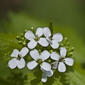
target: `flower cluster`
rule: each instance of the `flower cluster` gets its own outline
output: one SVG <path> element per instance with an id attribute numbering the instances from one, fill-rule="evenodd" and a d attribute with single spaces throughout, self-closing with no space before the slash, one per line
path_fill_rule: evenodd
<path id="1" fill-rule="evenodd" d="M 38 27 L 35 33 L 33 31 L 29 30 L 26 31 L 22 37 L 23 38 L 24 46 L 20 51 L 16 49 L 14 49 L 11 55 L 11 57 L 13 57 L 10 61 L 9 59 L 8 66 L 12 69 L 16 68 L 21 69 L 25 67 L 26 65 L 28 69 L 31 70 L 35 69 L 38 65 L 40 69 L 43 72 L 41 80 L 42 82 L 46 82 L 48 77 L 54 76 L 53 75 L 56 69 L 57 70 L 60 72 L 65 72 L 66 70 L 66 65 L 68 66 L 72 66 L 74 62 L 75 61 L 71 58 L 73 49 L 72 47 L 71 49 L 67 43 L 67 38 L 65 37 L 64 39 L 64 37 L 61 33 L 57 33 L 53 34 L 52 33 L 48 27 L 43 27 L 45 28 Z M 25 62 L 25 58 L 24 58 L 25 56 L 27 57 L 31 57 L 32 59 L 32 61 L 28 61 L 28 63 Z M 18 40 L 22 40 L 23 39 L 18 39 Z M 27 56 L 25 55 L 29 55 L 30 56 Z"/>

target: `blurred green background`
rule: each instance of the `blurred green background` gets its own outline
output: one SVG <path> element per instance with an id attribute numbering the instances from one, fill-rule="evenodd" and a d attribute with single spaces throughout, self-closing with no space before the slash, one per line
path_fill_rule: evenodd
<path id="1" fill-rule="evenodd" d="M 20 70 L 16 69 L 12 70 L 9 69 L 7 64 L 10 59 L 11 59 L 10 56 L 11 53 L 14 48 L 21 48 L 21 46 L 19 46 L 16 40 L 16 35 L 18 35 L 26 29 L 32 26 L 34 27 L 41 26 L 48 26 L 49 22 L 51 22 L 55 25 L 53 27 L 54 32 L 62 32 L 64 35 L 69 37 L 71 44 L 71 45 L 75 47 L 75 50 L 73 58 L 75 59 L 74 72 L 66 73 L 65 75 L 63 74 L 61 75 L 65 77 L 62 80 L 62 76 L 58 77 L 56 73 L 55 76 L 49 79 L 47 83 L 43 85 L 85 85 L 85 43 L 84 45 L 85 39 L 85 0 L 0 0 L 0 85 L 42 85 L 44 84 L 40 82 L 40 78 L 41 76 L 37 70 L 35 71 L 37 72 L 31 72 L 27 70 L 27 68 Z M 38 78 L 36 77 L 39 76 Z"/>

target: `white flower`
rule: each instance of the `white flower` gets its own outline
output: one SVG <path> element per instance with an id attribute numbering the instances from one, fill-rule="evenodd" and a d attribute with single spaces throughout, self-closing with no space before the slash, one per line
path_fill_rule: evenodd
<path id="1" fill-rule="evenodd" d="M 42 69 L 41 69 L 43 72 L 41 81 L 44 82 L 46 82 L 48 77 L 54 76 L 53 75 L 53 71 L 52 70 L 48 71 L 46 71 Z"/>
<path id="2" fill-rule="evenodd" d="M 20 70 L 21 69 L 25 67 L 25 61 L 23 57 L 26 56 L 29 51 L 27 47 L 23 47 L 20 52 L 16 49 L 14 49 L 11 55 L 12 58 L 13 56 L 13 59 L 8 62 L 8 66 L 12 69 L 16 68 L 17 66 Z M 17 58 L 21 57 L 20 58 L 20 59 Z"/>
<path id="3" fill-rule="evenodd" d="M 47 47 L 49 44 L 48 41 L 46 40 L 46 38 L 51 36 L 51 33 L 48 27 L 41 28 L 39 27 L 39 28 L 37 28 L 37 30 L 35 34 L 37 35 L 35 36 L 34 33 L 32 31 L 28 31 L 25 34 L 25 38 L 28 39 L 30 42 L 28 43 L 28 48 L 32 49 L 36 47 L 38 42 L 40 45 L 44 47 Z M 36 36 L 37 36 L 37 38 L 39 38 L 39 40 L 36 40 Z M 44 35 L 45 36 L 45 38 L 42 37 L 41 36 Z M 41 37 L 41 38 L 40 37 Z"/>
<path id="4" fill-rule="evenodd" d="M 44 31 L 50 36 L 46 36 L 46 38 L 50 45 L 53 49 L 57 49 L 59 46 L 59 41 L 60 43 L 63 39 L 63 35 L 61 33 L 57 33 L 52 36 L 52 39 L 50 39 L 51 35 L 50 29 L 49 32 Z"/>
<path id="5" fill-rule="evenodd" d="M 30 52 L 31 57 L 35 60 L 28 62 L 27 66 L 29 70 L 32 70 L 39 65 L 40 65 L 40 68 L 45 70 L 46 71 L 50 71 L 51 69 L 51 65 L 48 63 L 44 61 L 47 60 L 49 58 L 50 54 L 47 50 L 44 50 L 39 56 L 39 54 L 38 50 L 35 49 Z"/>
<path id="6" fill-rule="evenodd" d="M 60 50 L 60 55 L 54 52 L 51 54 L 51 59 L 55 60 L 57 61 L 52 64 L 54 65 L 53 68 L 56 69 L 58 68 L 58 71 L 61 72 L 65 72 L 66 71 L 66 67 L 65 64 L 69 65 L 67 66 L 72 66 L 74 62 L 75 61 L 71 58 L 65 58 L 67 51 L 68 50 L 64 47 L 61 47 Z"/>

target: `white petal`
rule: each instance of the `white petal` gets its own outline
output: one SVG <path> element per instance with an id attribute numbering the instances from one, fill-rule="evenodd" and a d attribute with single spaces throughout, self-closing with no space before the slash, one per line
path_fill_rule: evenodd
<path id="1" fill-rule="evenodd" d="M 48 77 L 54 76 L 53 75 L 53 71 L 51 70 L 49 71 L 46 72 L 46 73 Z"/>
<path id="2" fill-rule="evenodd" d="M 28 48 L 32 49 L 36 47 L 37 46 L 37 42 L 35 40 L 31 40 L 28 44 Z"/>
<path id="3" fill-rule="evenodd" d="M 57 33 L 55 34 L 54 34 L 52 39 L 57 40 L 59 42 L 61 42 L 63 39 L 63 35 L 61 33 Z"/>
<path id="4" fill-rule="evenodd" d="M 46 39 L 44 38 L 40 38 L 38 42 L 41 46 L 46 47 L 49 45 Z"/>
<path id="5" fill-rule="evenodd" d="M 30 61 L 32 62 L 28 62 L 27 66 L 29 70 L 32 70 L 39 64 L 35 61 Z"/>
<path id="6" fill-rule="evenodd" d="M 35 60 L 37 60 L 41 57 L 39 57 L 39 53 L 38 50 L 35 49 L 31 51 L 30 52 L 31 57 Z"/>
<path id="7" fill-rule="evenodd" d="M 49 63 L 45 62 L 44 62 L 40 65 L 42 70 L 43 69 L 46 71 L 50 71 L 51 69 L 51 65 Z"/>
<path id="8" fill-rule="evenodd" d="M 20 70 L 21 69 L 25 67 L 25 61 L 22 57 L 20 60 L 17 60 L 17 66 Z"/>
<path id="9" fill-rule="evenodd" d="M 61 47 L 60 49 L 60 53 L 61 57 L 65 57 L 67 52 L 67 49 L 65 47 Z"/>
<path id="10" fill-rule="evenodd" d="M 59 47 L 59 43 L 55 40 L 52 40 L 52 42 L 51 46 L 53 49 L 57 49 Z"/>
<path id="11" fill-rule="evenodd" d="M 27 31 L 25 34 L 25 38 L 29 40 L 31 40 L 35 38 L 35 36 L 32 31 Z"/>
<path id="12" fill-rule="evenodd" d="M 63 62 L 59 62 L 58 69 L 59 72 L 65 72 L 66 71 L 66 67 L 64 63 Z"/>
<path id="13" fill-rule="evenodd" d="M 40 57 L 43 61 L 49 58 L 50 54 L 47 50 L 45 50 L 41 53 Z"/>
<path id="14" fill-rule="evenodd" d="M 17 60 L 18 59 L 14 58 L 8 62 L 8 66 L 12 69 L 16 68 L 17 64 Z"/>
<path id="15" fill-rule="evenodd" d="M 51 32 L 49 28 L 47 27 L 46 26 L 43 30 L 45 37 L 50 37 L 51 36 Z"/>
<path id="16" fill-rule="evenodd" d="M 45 83 L 47 80 L 47 76 L 45 72 L 44 74 L 43 72 L 41 81 Z"/>
<path id="17" fill-rule="evenodd" d="M 23 47 L 20 52 L 19 54 L 21 58 L 22 57 L 23 57 L 27 55 L 29 51 L 27 47 Z"/>
<path id="18" fill-rule="evenodd" d="M 43 72 L 44 74 L 45 72 L 45 76 L 46 74 L 49 78 L 50 77 L 53 75 L 53 71 L 52 70 L 48 71 L 45 70 L 41 68 L 41 69 Z"/>
<path id="19" fill-rule="evenodd" d="M 11 57 L 18 57 L 19 51 L 16 49 L 14 49 L 11 55 Z"/>
<path id="20" fill-rule="evenodd" d="M 39 37 L 43 35 L 43 29 L 39 27 L 38 29 L 37 27 L 36 35 Z"/>
<path id="21" fill-rule="evenodd" d="M 66 58 L 64 59 L 65 63 L 66 64 L 70 66 L 72 66 L 74 62 L 75 61 L 71 58 Z"/>
<path id="22" fill-rule="evenodd" d="M 55 60 L 59 60 L 59 56 L 60 58 L 59 54 L 55 53 L 57 52 L 52 52 L 51 55 L 51 59 Z"/>

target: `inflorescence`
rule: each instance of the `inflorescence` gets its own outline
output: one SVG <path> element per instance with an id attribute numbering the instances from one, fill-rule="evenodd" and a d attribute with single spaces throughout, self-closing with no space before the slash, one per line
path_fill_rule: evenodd
<path id="1" fill-rule="evenodd" d="M 28 69 L 31 70 L 35 69 L 38 66 L 42 72 L 42 76 L 41 80 L 42 82 L 46 82 L 48 77 L 54 76 L 53 75 L 56 69 L 57 70 L 60 72 L 66 72 L 66 65 L 69 66 L 73 66 L 74 62 L 74 60 L 72 58 L 73 53 L 74 49 L 73 47 L 70 47 L 69 43 L 68 38 L 63 36 L 61 33 L 57 33 L 53 34 L 49 27 L 38 27 L 35 33 L 33 29 L 31 30 L 25 30 L 25 32 L 20 34 L 22 35 L 21 36 L 17 36 L 17 39 L 20 45 L 21 43 L 23 47 L 20 51 L 18 49 L 14 49 L 11 55 L 12 59 L 10 61 L 9 59 L 8 66 L 12 69 L 16 68 L 21 69 L 25 67 L 26 65 Z M 24 59 L 25 55 L 27 57 L 31 57 L 32 59 L 32 61 L 28 60 L 28 63 L 25 62 L 25 57 Z M 30 56 L 27 56 L 28 55 Z"/>

